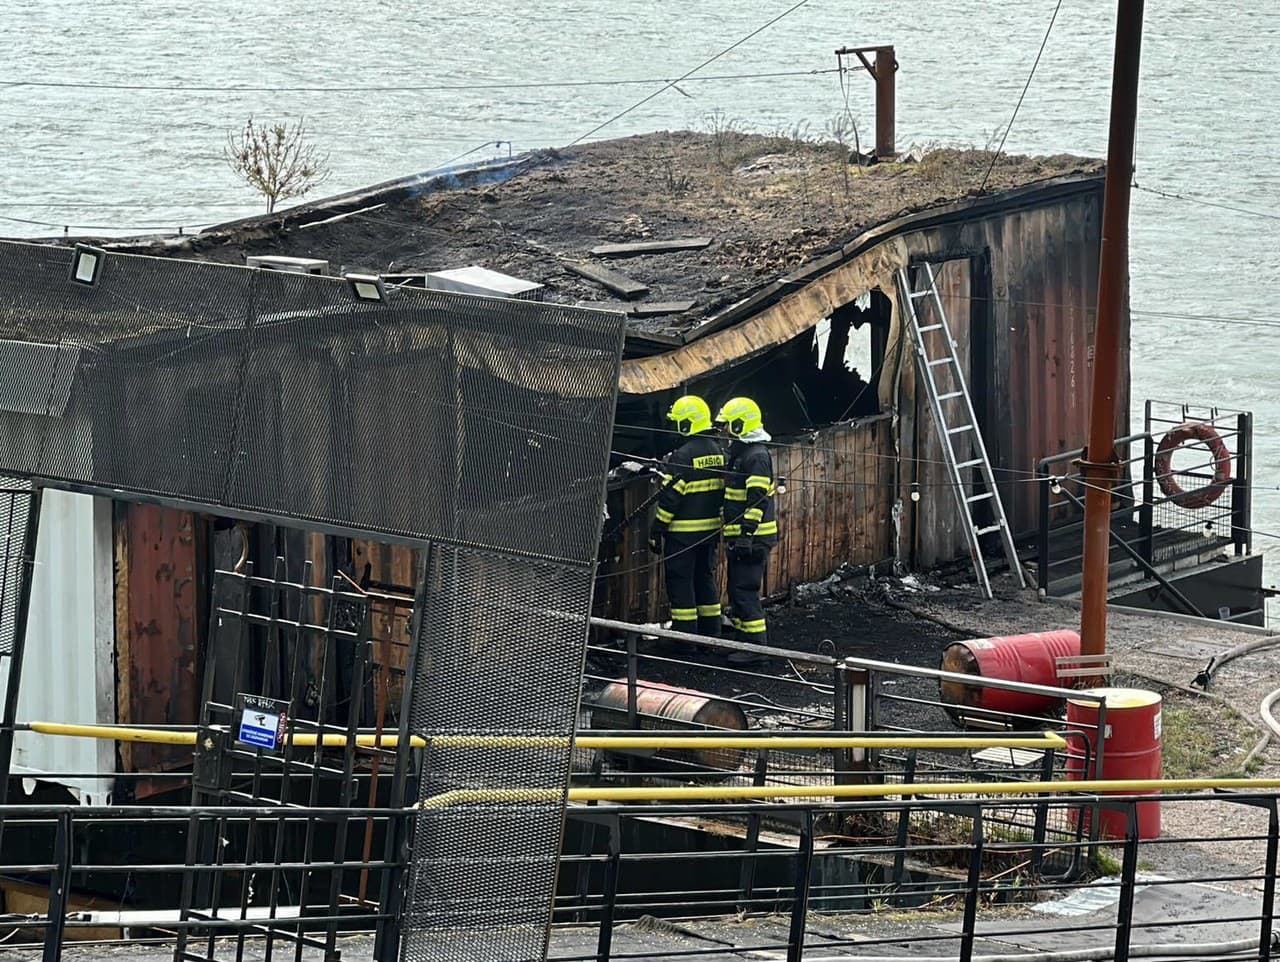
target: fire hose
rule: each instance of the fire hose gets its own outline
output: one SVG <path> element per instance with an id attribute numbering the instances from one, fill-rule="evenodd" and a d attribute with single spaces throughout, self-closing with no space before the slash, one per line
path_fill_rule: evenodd
<path id="1" fill-rule="evenodd" d="M 1265 696 L 1260 706 L 1260 712 L 1263 722 L 1268 726 L 1275 737 L 1280 737 L 1280 722 L 1273 713 L 1273 707 L 1280 698 L 1280 688 Z"/>
<path id="2" fill-rule="evenodd" d="M 1271 635 L 1245 643 L 1213 656 L 1203 670 L 1197 675 L 1191 684 L 1207 690 L 1216 671 L 1229 662 L 1260 650 L 1280 645 L 1280 635 Z"/>

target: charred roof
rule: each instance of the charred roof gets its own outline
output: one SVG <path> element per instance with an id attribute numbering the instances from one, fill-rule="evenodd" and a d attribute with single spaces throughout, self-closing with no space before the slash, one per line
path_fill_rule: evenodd
<path id="1" fill-rule="evenodd" d="M 787 274 L 827 254 L 869 228 L 903 214 L 1073 174 L 1096 174 L 1102 162 L 1073 156 L 993 158 L 987 151 L 947 149 L 912 152 L 896 162 L 851 165 L 849 149 L 839 145 L 729 131 L 724 133 L 662 132 L 595 143 L 567 150 L 536 151 L 503 163 L 490 163 L 397 181 L 271 215 L 222 225 L 188 238 L 111 246 L 239 264 L 248 256 L 271 254 L 327 259 L 333 270 L 412 274 L 478 266 L 545 285 L 545 300 L 632 312 L 633 331 L 679 337 Z M 603 246 L 686 240 L 681 250 L 600 252 Z M 599 281 L 600 268 L 621 276 Z"/>

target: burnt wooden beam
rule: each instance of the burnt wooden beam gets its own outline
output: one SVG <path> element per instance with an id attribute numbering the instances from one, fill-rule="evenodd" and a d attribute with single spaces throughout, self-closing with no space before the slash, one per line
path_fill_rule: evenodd
<path id="1" fill-rule="evenodd" d="M 565 261 L 564 266 L 572 272 L 604 287 L 613 293 L 625 299 L 633 299 L 643 296 L 649 292 L 648 286 L 623 274 L 604 267 L 586 262 Z"/>
<path id="2" fill-rule="evenodd" d="M 637 304 L 628 307 L 626 312 L 631 316 L 642 318 L 683 313 L 691 309 L 696 304 L 694 300 L 655 302 Z"/>
<path id="3" fill-rule="evenodd" d="M 591 253 L 596 256 L 607 257 L 623 257 L 649 253 L 651 254 L 703 249 L 709 246 L 712 242 L 711 238 L 703 237 L 677 239 L 605 244 L 592 248 Z"/>

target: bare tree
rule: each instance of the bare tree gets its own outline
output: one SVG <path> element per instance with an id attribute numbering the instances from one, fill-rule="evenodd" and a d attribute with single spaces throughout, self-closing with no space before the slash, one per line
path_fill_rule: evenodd
<path id="1" fill-rule="evenodd" d="M 267 199 L 267 213 L 273 212 L 278 202 L 307 194 L 326 180 L 330 173 L 327 153 L 323 154 L 309 140 L 309 133 L 301 119 L 291 125 L 286 123 L 258 124 L 251 115 L 241 131 L 229 132 L 223 158 L 234 173 Z"/>

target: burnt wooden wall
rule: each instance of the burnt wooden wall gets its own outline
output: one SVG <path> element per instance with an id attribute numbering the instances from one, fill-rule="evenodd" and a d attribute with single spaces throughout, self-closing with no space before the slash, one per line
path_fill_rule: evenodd
<path id="1" fill-rule="evenodd" d="M 777 497 L 780 540 L 771 557 L 767 591 L 771 596 L 785 593 L 791 585 L 823 577 L 846 563 L 856 565 L 880 562 L 893 557 L 894 535 L 891 517 L 895 467 L 890 416 L 884 415 L 820 430 L 812 436 L 775 449 L 775 475 L 786 480 L 786 490 Z M 597 576 L 595 614 L 635 622 L 654 622 L 668 617 L 660 564 L 646 546 L 648 515 L 623 529 L 615 540 L 606 539 Z M 653 482 L 638 481 L 611 495 L 606 533 L 653 492 Z"/>

